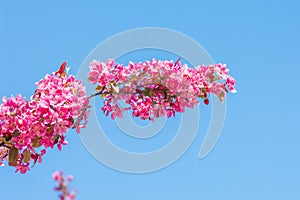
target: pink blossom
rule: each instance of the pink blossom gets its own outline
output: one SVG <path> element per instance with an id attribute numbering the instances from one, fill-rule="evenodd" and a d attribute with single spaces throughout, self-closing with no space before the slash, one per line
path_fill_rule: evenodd
<path id="1" fill-rule="evenodd" d="M 225 64 L 218 64 L 206 66 L 198 66 L 195 68 L 190 68 L 185 64 L 181 64 L 178 60 L 175 64 L 173 61 L 166 60 L 164 61 L 153 59 L 150 61 L 135 63 L 131 62 L 126 66 L 120 65 L 111 60 L 104 62 L 93 61 L 90 66 L 89 80 L 93 84 L 97 84 L 96 88 L 102 88 L 100 92 L 104 100 L 104 106 L 101 108 L 107 117 L 111 113 L 111 118 L 122 117 L 122 112 L 131 108 L 133 116 L 151 120 L 155 117 L 161 117 L 165 115 L 168 117 L 175 116 L 176 112 L 184 112 L 186 107 L 192 108 L 200 103 L 198 97 L 203 98 L 204 104 L 208 104 L 208 94 L 211 93 L 219 97 L 220 101 L 224 101 L 227 91 L 235 92 L 235 81 L 232 77 L 228 75 L 229 70 L 227 69 Z M 121 108 L 118 105 L 118 101 L 122 99 L 131 107 Z"/>
<path id="2" fill-rule="evenodd" d="M 57 181 L 60 180 L 60 173 L 61 172 L 58 171 L 54 172 L 52 176 L 56 182 Z"/>
<path id="3" fill-rule="evenodd" d="M 198 99 L 202 99 L 204 104 L 209 104 L 209 94 L 217 95 L 223 103 L 228 92 L 235 93 L 235 79 L 229 75 L 229 71 L 226 65 L 221 63 L 207 66 L 198 66 L 190 69 L 186 64 L 182 64 L 178 59 L 175 63 L 171 60 L 164 61 L 153 59 L 149 61 L 136 63 L 130 61 L 126 67 L 110 59 L 105 62 L 93 61 L 90 66 L 89 81 L 96 86 L 96 94 L 87 97 L 85 87 L 80 80 L 76 80 L 74 76 L 68 74 L 67 63 L 63 63 L 58 71 L 47 75 L 36 84 L 36 89 L 30 101 L 19 95 L 8 98 L 3 97 L 0 107 L 0 166 L 6 162 L 22 173 L 27 173 L 30 164 L 41 163 L 47 149 L 57 147 L 61 152 L 62 146 L 67 145 L 66 132 L 71 128 L 76 129 L 77 134 L 87 125 L 89 112 L 89 98 L 99 95 L 103 98 L 104 104 L 101 109 L 107 117 L 109 114 L 112 119 L 121 118 L 124 111 L 131 110 L 134 117 L 138 117 L 143 120 L 152 120 L 159 117 L 175 117 L 177 112 L 182 113 L 187 108 L 193 108 L 201 103 Z M 118 104 L 122 99 L 128 106 L 122 107 Z"/>
<path id="4" fill-rule="evenodd" d="M 81 122 L 84 117 L 84 123 L 87 123 L 88 109 L 88 99 L 86 95 L 85 88 L 81 82 L 70 75 L 70 76 L 64 71 L 66 63 L 61 66 L 58 72 L 47 75 L 36 84 L 36 90 L 30 101 L 25 100 L 21 95 L 13 96 L 9 98 L 3 97 L 0 107 L 0 142 L 12 153 L 0 154 L 0 164 L 3 164 L 3 158 L 9 159 L 9 165 L 15 167 L 18 172 L 25 173 L 29 170 L 29 164 L 32 163 L 33 165 L 37 162 L 42 163 L 42 156 L 46 153 L 46 149 L 56 146 L 61 150 L 62 145 L 66 145 L 65 134 L 69 128 L 82 128 Z M 77 121 L 76 125 L 74 122 Z M 39 149 L 41 150 L 39 154 Z"/>
<path id="5" fill-rule="evenodd" d="M 55 186 L 54 190 L 59 193 L 59 198 L 62 200 L 74 200 L 76 196 L 77 192 L 74 190 L 70 190 L 69 187 L 70 184 L 73 180 L 73 176 L 69 175 L 70 176 L 65 177 L 63 172 L 61 171 L 55 171 L 52 176 L 56 182 L 57 185 Z"/>

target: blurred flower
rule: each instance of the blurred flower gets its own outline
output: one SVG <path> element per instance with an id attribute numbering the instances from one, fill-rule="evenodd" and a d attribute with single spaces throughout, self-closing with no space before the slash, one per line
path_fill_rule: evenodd
<path id="1" fill-rule="evenodd" d="M 76 196 L 77 192 L 77 191 L 69 189 L 69 186 L 73 180 L 73 176 L 70 175 L 66 178 L 63 171 L 55 171 L 52 176 L 54 180 L 55 180 L 57 185 L 55 186 L 54 191 L 55 191 L 59 193 L 59 199 L 62 200 L 74 200 Z"/>

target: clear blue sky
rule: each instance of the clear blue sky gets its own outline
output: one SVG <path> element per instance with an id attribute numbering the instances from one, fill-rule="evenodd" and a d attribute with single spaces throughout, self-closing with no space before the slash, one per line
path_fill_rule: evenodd
<path id="1" fill-rule="evenodd" d="M 27 0 L 16 2 L 0 1 L 0 97 L 21 93 L 29 98 L 35 89 L 34 83 L 42 78 L 45 74 L 53 71 L 66 59 L 73 68 L 71 72 L 75 74 L 86 56 L 98 44 L 114 34 L 130 29 L 149 26 L 169 28 L 179 31 L 193 38 L 206 49 L 215 61 L 226 63 L 237 80 L 238 94 L 230 95 L 227 101 L 227 114 L 225 126 L 221 138 L 209 156 L 202 160 L 198 160 L 198 151 L 209 123 L 210 107 L 203 107 L 201 114 L 201 124 L 198 135 L 191 147 L 179 160 L 169 167 L 154 173 L 135 175 L 118 172 L 103 165 L 93 158 L 85 149 L 74 131 L 68 133 L 69 145 L 60 153 L 56 149 L 48 152 L 42 165 L 38 165 L 25 175 L 16 174 L 12 168 L 8 167 L 1 168 L 0 173 L 1 200 L 25 200 L 58 199 L 52 190 L 54 185 L 51 175 L 55 170 L 63 170 L 67 173 L 76 177 L 72 186 L 78 190 L 78 200 L 94 200 L 98 199 L 113 200 L 197 200 L 201 199 L 210 200 L 300 200 L 300 139 L 299 116 L 300 112 L 299 99 L 299 54 L 300 16 L 299 11 L 300 5 L 298 1 L 231 1 L 118 1 L 73 1 L 65 0 L 48 2 Z M 158 143 L 167 142 L 176 127 L 171 126 Z M 123 142 L 124 148 L 133 149 L 129 142 Z M 148 142 L 149 148 L 157 144 Z"/>

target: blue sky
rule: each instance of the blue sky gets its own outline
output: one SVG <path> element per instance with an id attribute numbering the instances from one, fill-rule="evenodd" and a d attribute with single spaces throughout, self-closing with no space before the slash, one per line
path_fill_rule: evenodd
<path id="1" fill-rule="evenodd" d="M 50 175 L 56 170 L 64 170 L 66 174 L 72 174 L 75 178 L 72 187 L 78 189 L 78 200 L 110 199 L 115 200 L 151 200 L 156 199 L 179 200 L 183 199 L 194 200 L 204 199 L 209 200 L 279 200 L 283 199 L 296 200 L 300 199 L 300 144 L 299 116 L 300 112 L 298 88 L 300 72 L 298 62 L 299 52 L 300 18 L 298 1 L 181 1 L 92 1 L 70 1 L 66 0 L 46 2 L 29 0 L 17 2 L 0 1 L 0 97 L 21 93 L 28 98 L 35 90 L 34 83 L 42 78 L 47 73 L 54 71 L 65 59 L 72 67 L 71 72 L 75 74 L 89 52 L 101 42 L 113 35 L 129 29 L 153 26 L 172 29 L 188 35 L 204 47 L 216 62 L 226 63 L 237 80 L 238 94 L 228 96 L 226 122 L 220 139 L 213 151 L 203 160 L 198 160 L 198 151 L 209 123 L 210 107 L 201 107 L 201 124 L 195 141 L 185 154 L 176 162 L 167 168 L 153 173 L 136 175 L 119 172 L 106 167 L 93 158 L 85 149 L 74 131 L 68 133 L 69 144 L 60 153 L 56 149 L 48 152 L 42 164 L 35 167 L 25 175 L 16 174 L 12 168 L 5 167 L 0 170 L 1 184 L 1 200 L 28 199 L 32 200 L 49 199 L 58 199 L 53 191 L 54 183 Z M 147 142 L 149 150 L 168 142 L 176 128 L 176 120 L 172 119 L 162 138 Z M 143 151 L 129 142 L 122 142 L 123 136 L 119 138 L 112 135 L 111 139 L 129 150 Z M 154 52 L 154 56 L 163 57 L 169 54 Z M 136 51 L 134 60 L 140 55 Z M 146 57 L 141 51 L 141 59 Z"/>

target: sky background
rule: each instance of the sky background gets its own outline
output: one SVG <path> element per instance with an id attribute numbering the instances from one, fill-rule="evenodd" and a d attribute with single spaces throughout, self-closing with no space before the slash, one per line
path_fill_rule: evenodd
<path id="1" fill-rule="evenodd" d="M 184 199 L 191 200 L 280 200 L 285 199 L 300 200 L 300 174 L 299 77 L 300 72 L 299 65 L 300 26 L 299 1 L 260 1 L 256 0 L 246 1 L 157 1 L 71 1 L 67 0 L 53 1 L 21 1 L 17 2 L 0 0 L 0 97 L 21 94 L 29 98 L 35 89 L 34 83 L 58 68 L 63 61 L 67 60 L 72 67 L 71 73 L 75 74 L 90 51 L 103 41 L 115 34 L 129 29 L 153 26 L 172 29 L 184 33 L 195 40 L 204 47 L 216 62 L 227 63 L 231 73 L 237 80 L 237 94 L 228 96 L 226 122 L 220 139 L 213 151 L 203 160 L 198 160 L 198 154 L 210 117 L 210 106 L 201 106 L 201 117 L 200 128 L 193 144 L 179 160 L 167 168 L 152 173 L 139 175 L 123 173 L 106 167 L 92 157 L 83 146 L 75 131 L 68 131 L 68 144 L 61 153 L 56 149 L 48 151 L 43 163 L 36 166 L 25 175 L 14 173 L 14 169 L 6 166 L 0 169 L 0 185 L 1 191 L 0 200 L 25 200 L 58 199 L 53 190 L 55 183 L 52 179 L 52 173 L 57 170 L 64 170 L 66 174 L 72 174 L 75 178 L 71 186 L 78 190 L 78 200 L 180 200 Z M 171 119 L 164 133 L 159 134 L 160 138 L 148 141 L 143 145 L 129 142 L 121 133 L 116 131 L 108 135 L 112 141 L 125 149 L 135 151 L 153 150 L 168 143 L 177 129 L 176 119 Z M 162 59 L 174 59 L 174 55 L 169 55 L 162 52 L 141 52 L 135 52 L 132 60 L 136 61 L 158 57 Z M 104 117 L 100 115 L 100 121 L 108 129 L 112 130 Z"/>

